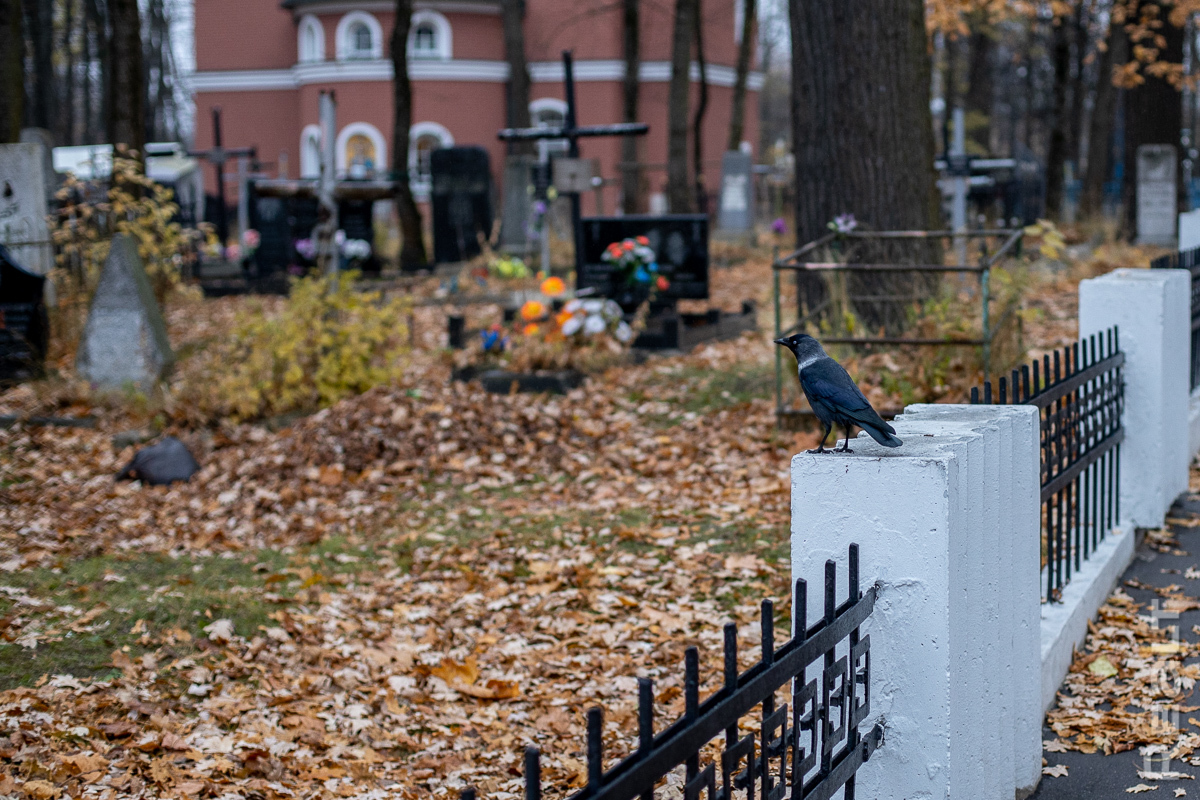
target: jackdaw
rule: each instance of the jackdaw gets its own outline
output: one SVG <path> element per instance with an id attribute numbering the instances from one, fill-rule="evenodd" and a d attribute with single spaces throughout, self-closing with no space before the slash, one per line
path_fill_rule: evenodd
<path id="1" fill-rule="evenodd" d="M 846 444 L 835 452 L 852 452 L 849 448 L 851 427 L 856 425 L 864 430 L 878 443 L 887 447 L 899 447 L 903 442 L 896 437 L 894 428 L 880 417 L 843 367 L 826 354 L 819 342 L 813 337 L 800 332 L 790 337 L 777 339 L 775 343 L 789 349 L 797 359 L 800 384 L 815 414 L 823 425 L 823 436 L 817 449 L 808 451 L 812 453 L 832 452 L 822 447 L 835 423 L 846 430 Z"/>

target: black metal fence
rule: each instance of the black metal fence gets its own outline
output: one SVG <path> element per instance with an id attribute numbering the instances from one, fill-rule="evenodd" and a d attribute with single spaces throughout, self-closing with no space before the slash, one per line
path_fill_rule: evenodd
<path id="1" fill-rule="evenodd" d="M 1010 378 L 1000 377 L 995 398 L 991 381 L 984 383 L 982 399 L 978 387 L 971 390 L 971 403 L 1029 404 L 1040 410 L 1042 534 L 1047 600 L 1059 601 L 1062 589 L 1119 519 L 1120 445 L 1126 435 L 1121 421 L 1124 402 L 1123 368 L 1126 356 L 1120 351 L 1118 332 L 1115 327 L 1013 370 Z"/>
<path id="2" fill-rule="evenodd" d="M 764 600 L 761 608 L 762 656 L 758 664 L 738 675 L 736 624 L 728 623 L 724 630 L 724 686 L 701 704 L 698 649 L 690 646 L 685 653 L 684 715 L 655 735 L 653 680 L 639 678 L 638 749 L 607 771 L 603 771 L 602 709 L 593 707 L 587 714 L 587 784 L 570 800 L 652 800 L 661 781 L 679 766 L 684 766 L 683 800 L 732 800 L 734 790 L 746 791 L 746 798 L 810 800 L 826 800 L 844 786 L 846 800 L 855 800 L 855 772 L 884 740 L 881 722 L 863 736 L 858 729 L 870 712 L 870 636 L 860 636 L 859 628 L 871 614 L 876 597 L 876 586 L 860 591 L 858 546 L 849 545 L 849 593 L 840 606 L 836 599 L 836 564 L 826 561 L 823 618 L 807 628 L 807 582 L 798 579 L 793 592 L 794 638 L 780 647 L 775 647 L 773 602 Z M 529 746 L 525 752 L 525 800 L 542 800 L 539 749 Z M 750 715 L 758 716 L 757 733 L 740 734 L 739 720 Z M 791 703 L 776 703 L 776 692 L 791 684 Z M 474 788 L 463 790 L 460 800 L 475 800 Z M 808 680 L 809 667 L 818 667 L 815 678 Z"/>
<path id="3" fill-rule="evenodd" d="M 1151 261 L 1151 268 L 1162 269 L 1188 269 L 1191 274 L 1191 330 L 1190 389 L 1194 391 L 1200 384 L 1200 247 L 1170 254 Z"/>

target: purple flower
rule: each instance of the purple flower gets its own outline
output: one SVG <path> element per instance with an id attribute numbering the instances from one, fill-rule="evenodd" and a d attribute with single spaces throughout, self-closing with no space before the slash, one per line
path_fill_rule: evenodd
<path id="1" fill-rule="evenodd" d="M 848 213 L 837 216 L 829 225 L 830 229 L 842 234 L 849 233 L 859 226 L 853 214 Z"/>
<path id="2" fill-rule="evenodd" d="M 296 251 L 301 257 L 307 260 L 312 260 L 316 253 L 316 246 L 314 242 L 311 238 L 297 240 L 294 244 Z"/>
<path id="3" fill-rule="evenodd" d="M 783 218 L 780 217 L 775 219 L 771 224 L 771 229 L 774 234 L 781 235 L 787 232 L 787 225 Z"/>
<path id="4" fill-rule="evenodd" d="M 534 210 L 538 215 L 542 215 L 546 213 L 547 209 L 547 205 L 545 201 L 539 200 L 534 204 Z"/>

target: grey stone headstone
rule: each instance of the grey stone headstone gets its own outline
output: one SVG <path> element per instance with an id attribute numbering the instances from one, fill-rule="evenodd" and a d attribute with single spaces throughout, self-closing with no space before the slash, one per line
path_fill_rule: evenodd
<path id="1" fill-rule="evenodd" d="M 47 158 L 44 145 L 37 143 L 0 144 L 0 242 L 8 247 L 15 261 L 27 270 L 43 276 L 53 268 L 53 256 L 47 219 L 48 208 L 47 196 L 52 176 L 46 173 Z"/>
<path id="2" fill-rule="evenodd" d="M 1177 161 L 1176 148 L 1172 145 L 1152 144 L 1139 146 L 1137 150 L 1137 183 L 1136 192 L 1137 214 L 1137 243 L 1142 244 L 1174 246 L 1176 237 L 1177 207 Z"/>
<path id="3" fill-rule="evenodd" d="M 47 202 L 52 203 L 59 184 L 59 177 L 54 168 L 53 161 L 54 139 L 50 131 L 46 129 L 30 127 L 21 130 L 19 136 L 19 142 L 26 143 L 40 144 L 43 149 L 43 158 L 44 164 L 43 171 L 46 181 L 45 187 L 47 196 Z"/>
<path id="4" fill-rule="evenodd" d="M 527 254 L 531 248 L 527 229 L 530 223 L 532 200 L 531 172 L 537 157 L 530 155 L 513 155 L 506 158 L 504 172 L 501 217 L 500 243 L 501 249 L 507 252 Z"/>
<path id="5" fill-rule="evenodd" d="M 101 272 L 77 355 L 76 370 L 85 379 L 106 388 L 122 388 L 130 383 L 147 389 L 161 377 L 174 360 L 168 340 L 165 323 L 133 240 L 124 234 L 112 239 L 110 252 Z"/>
<path id="6" fill-rule="evenodd" d="M 752 171 L 752 159 L 750 154 L 739 151 L 728 151 L 723 154 L 722 163 L 722 180 L 719 201 L 719 227 L 722 231 L 737 232 L 744 232 L 753 229 L 753 211 L 754 201 Z"/>

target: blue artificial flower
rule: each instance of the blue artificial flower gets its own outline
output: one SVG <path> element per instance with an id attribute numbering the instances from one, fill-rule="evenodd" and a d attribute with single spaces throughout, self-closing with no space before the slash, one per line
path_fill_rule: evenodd
<path id="1" fill-rule="evenodd" d="M 507 337 L 502 337 L 502 332 L 499 330 L 490 329 L 481 331 L 483 343 L 483 348 L 485 352 L 495 350 L 498 352 L 503 352 L 507 344 Z"/>
<path id="2" fill-rule="evenodd" d="M 649 272 L 643 267 L 639 266 L 634 275 L 634 279 L 639 283 L 649 283 L 651 278 Z"/>
<path id="3" fill-rule="evenodd" d="M 656 262 L 651 262 L 647 268 L 650 273 L 657 273 L 659 268 Z"/>

